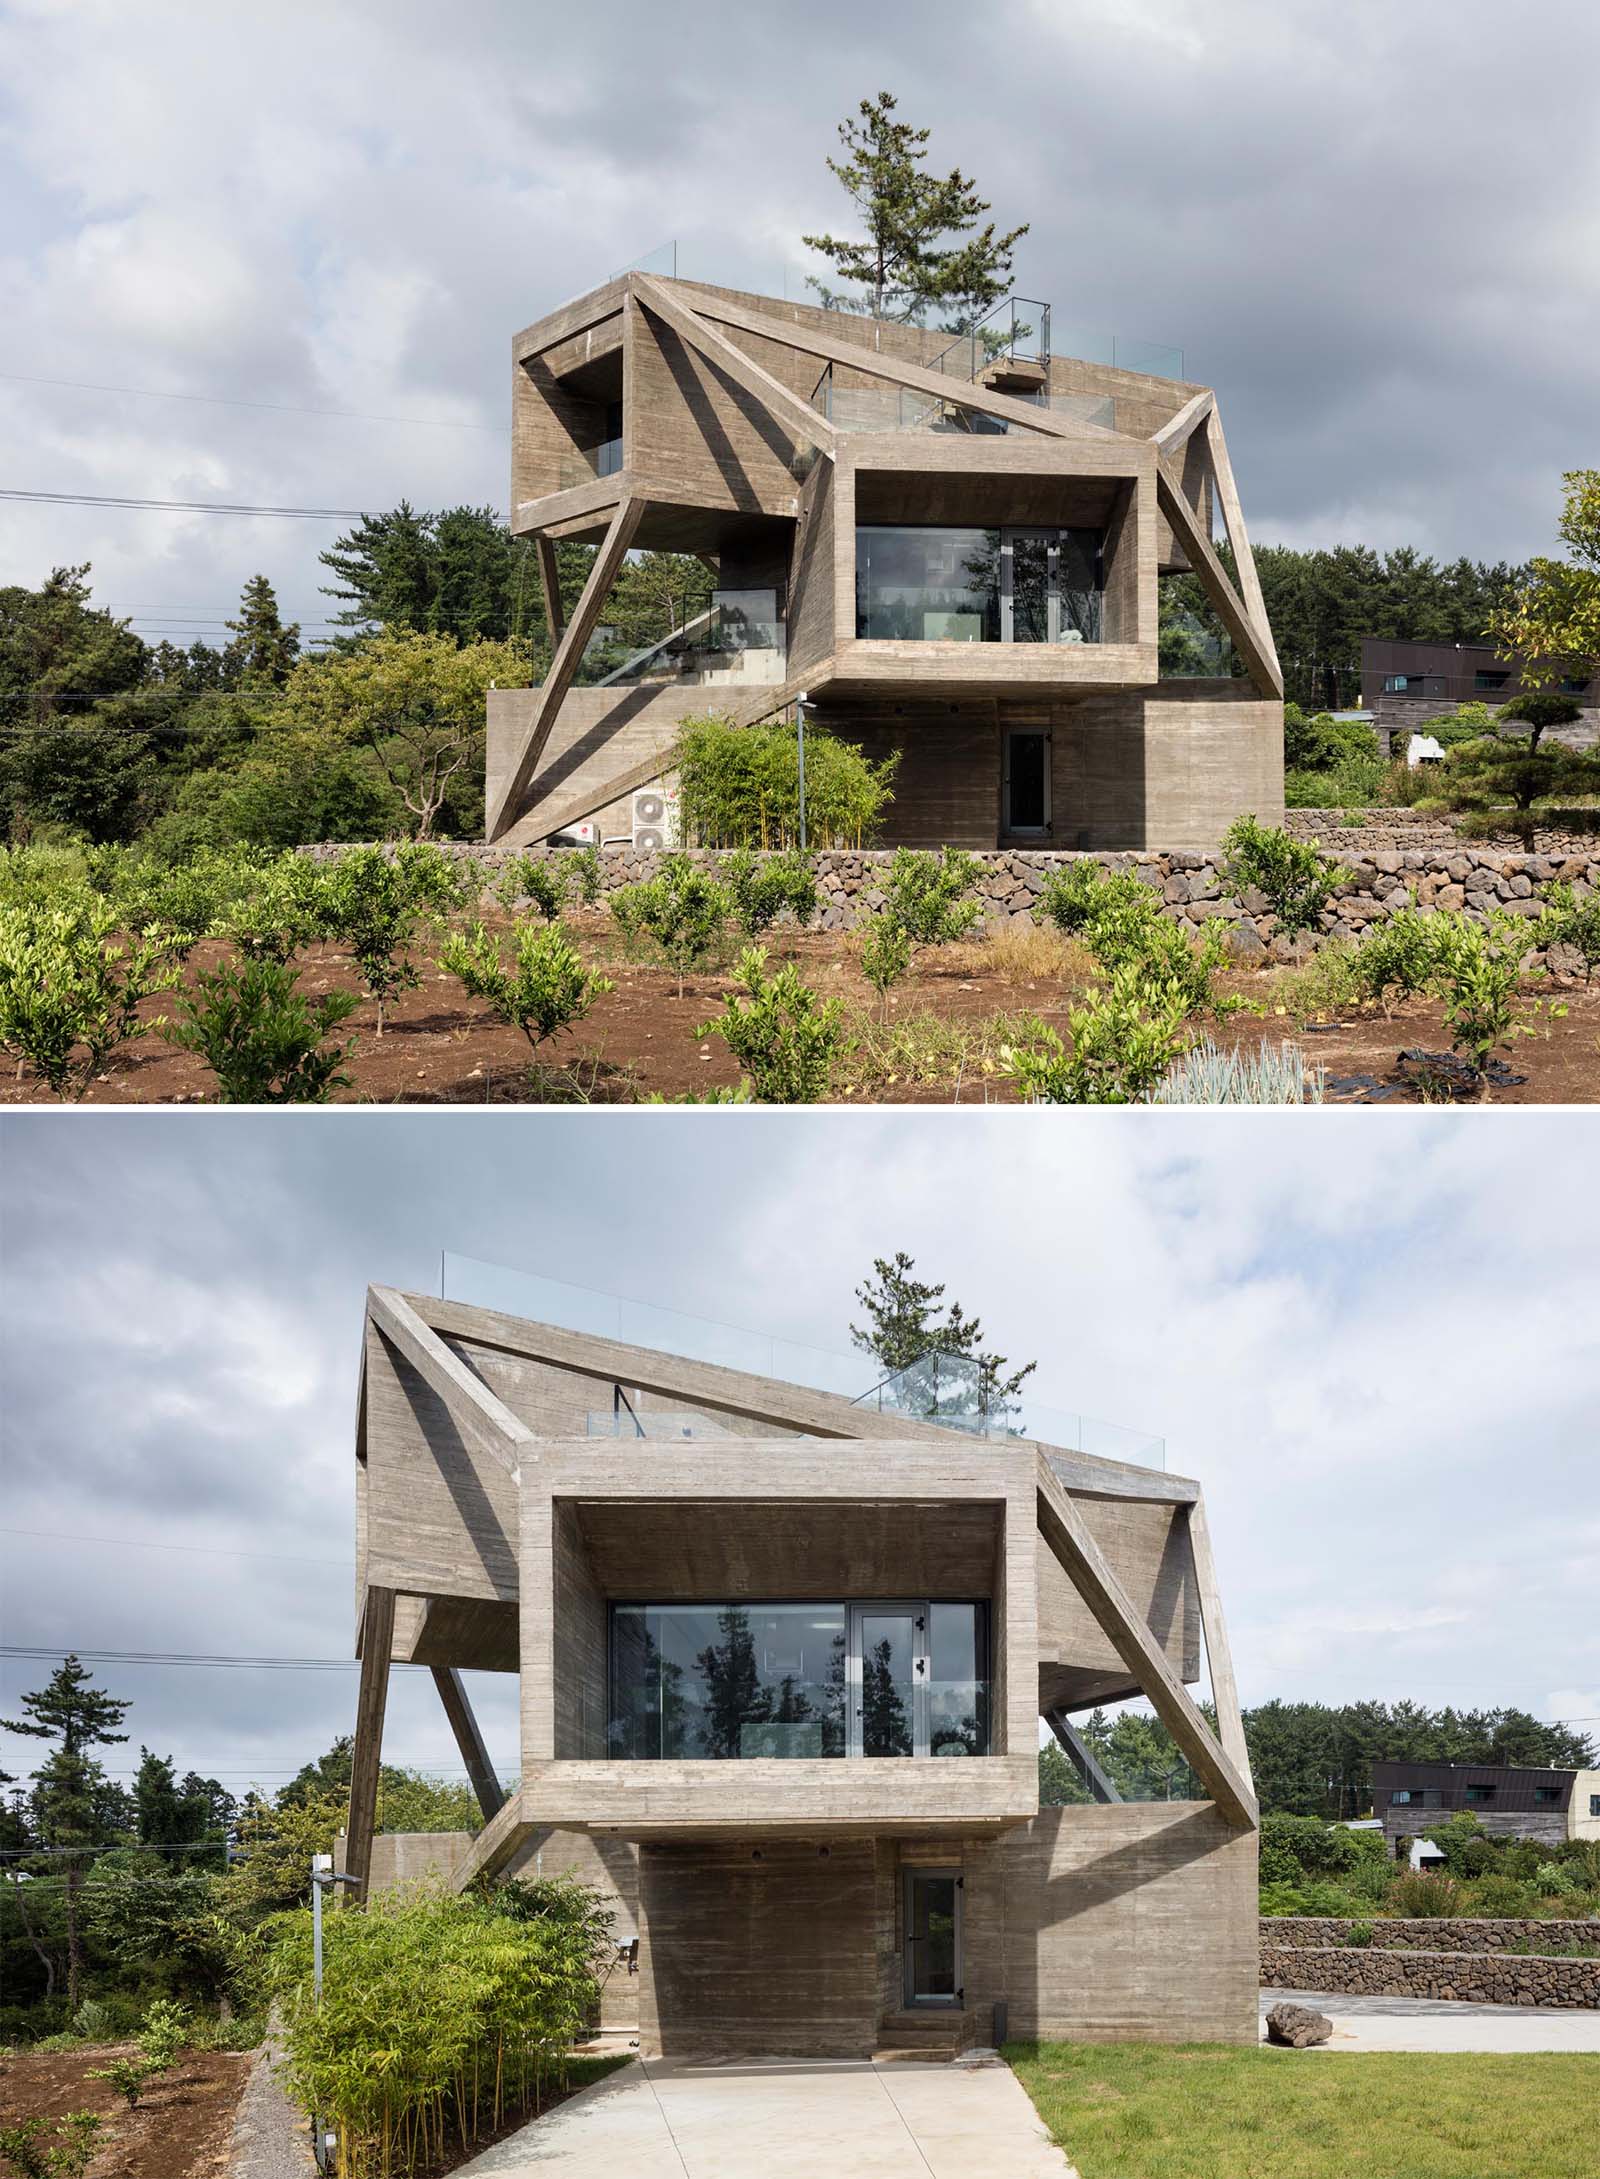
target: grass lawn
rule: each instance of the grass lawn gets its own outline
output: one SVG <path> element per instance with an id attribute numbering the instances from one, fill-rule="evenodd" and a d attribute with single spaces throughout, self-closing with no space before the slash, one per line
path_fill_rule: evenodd
<path id="1" fill-rule="evenodd" d="M 1382 2179 L 1545 2179 L 1597 2170 L 1595 2116 L 1600 2107 L 1600 2054 L 1491 2054 L 1313 2053 L 1214 2046 L 1018 2044 L 1004 2051 L 1052 2134 L 1085 2179 L 1348 2179 L 1360 2172 Z"/>

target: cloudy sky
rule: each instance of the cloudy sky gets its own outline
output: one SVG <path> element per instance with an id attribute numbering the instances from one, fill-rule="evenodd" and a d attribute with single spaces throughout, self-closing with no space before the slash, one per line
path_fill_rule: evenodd
<path id="1" fill-rule="evenodd" d="M 506 501 L 510 334 L 670 238 L 685 275 L 766 287 L 796 274 L 799 234 L 849 221 L 825 162 L 837 119 L 882 86 L 934 133 L 933 158 L 976 175 L 1005 224 L 1033 223 L 1016 262 L 1019 287 L 1054 304 L 1058 346 L 1076 329 L 1182 346 L 1189 374 L 1218 385 L 1253 535 L 1298 544 L 1356 541 L 1498 560 L 1551 548 L 1561 471 L 1597 461 L 1594 359 L 1600 348 L 1600 133 L 1591 125 L 1600 25 L 1592 0 L 1545 0 L 1515 13 L 1470 0 L 1040 0 L 978 15 L 950 0 L 809 0 L 804 9 L 614 0 L 599 13 L 535 0 L 226 1 L 0 0 L 0 479 L 14 489 L 343 508 Z M 150 635 L 217 635 L 245 577 L 264 569 L 311 635 L 328 611 L 315 555 L 338 525 L 0 503 L 0 582 L 38 582 L 53 563 L 92 560 L 96 592 Z"/>
<path id="2" fill-rule="evenodd" d="M 1600 1185 L 1582 1115 L 1490 1115 L 1168 1116 L 1160 1125 L 1086 1112 L 1059 1128 L 1027 1115 L 354 1115 L 7 1114 L 0 1123 L 5 1472 L 0 1499 L 0 1643 L 233 1656 L 348 1659 L 352 1638 L 353 1404 L 363 1292 L 369 1280 L 435 1291 L 444 1248 L 829 1350 L 847 1350 L 852 1291 L 876 1255 L 907 1248 L 1015 1359 L 1038 1358 L 1038 1398 L 1166 1437 L 1169 1465 L 1204 1480 L 1244 1699 L 1400 1697 L 1600 1721 L 1600 1501 L 1595 1488 L 1595 1385 L 1600 1359 Z M 239 1786 L 278 1783 L 352 1722 L 353 1669 L 278 1671 L 114 1665 L 101 1678 L 133 1703 L 123 1767 L 144 1742 Z M 425 1675 L 398 1673 L 387 1743 L 393 1758 L 448 1772 L 459 1767 Z M 493 1753 L 508 1771 L 517 1759 L 507 1687 L 479 1686 Z M 0 1658 L 0 1715 L 49 1668 Z M 34 1751 L 0 1739 L 0 1767 L 30 1769 Z"/>

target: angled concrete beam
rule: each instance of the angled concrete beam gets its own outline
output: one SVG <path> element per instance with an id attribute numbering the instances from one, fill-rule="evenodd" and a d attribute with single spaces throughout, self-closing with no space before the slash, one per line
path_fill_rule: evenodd
<path id="1" fill-rule="evenodd" d="M 764 369 L 694 310 L 681 303 L 656 280 L 637 274 L 632 279 L 633 292 L 648 313 L 658 318 L 764 406 L 781 423 L 823 454 L 833 454 L 838 439 L 834 429 L 809 403 Z"/>
<path id="2" fill-rule="evenodd" d="M 517 1479 L 522 1458 L 534 1448 L 533 1434 L 455 1354 L 417 1313 L 405 1297 L 390 1289 L 368 1288 L 367 1316 L 436 1394 L 465 1439 Z"/>
<path id="3" fill-rule="evenodd" d="M 1213 475 L 1237 572 L 1241 596 L 1276 665 L 1277 655 L 1264 600 L 1218 411 L 1214 402 L 1204 422 Z"/>
<path id="4" fill-rule="evenodd" d="M 468 1698 L 460 1672 L 452 1667 L 433 1667 L 432 1676 L 485 1821 L 491 1821 L 499 1811 L 505 1800 Z"/>
<path id="5" fill-rule="evenodd" d="M 1202 1629 L 1218 1723 L 1218 1734 L 1224 1751 L 1242 1778 L 1253 1787 L 1253 1779 L 1232 1660 L 1223 1616 L 1204 1503 L 1198 1499 L 1188 1508 L 1188 1527 L 1198 1589 Z"/>
<path id="6" fill-rule="evenodd" d="M 561 597 L 556 549 L 552 539 L 540 532 L 535 538 L 535 548 L 548 628 L 553 648 L 560 644 L 565 628 L 564 608 Z"/>
<path id="7" fill-rule="evenodd" d="M 1206 421 L 1214 408 L 1214 393 L 1208 388 L 1192 398 L 1162 427 L 1151 436 L 1160 453 L 1170 456 L 1180 450 L 1198 427 Z"/>
<path id="8" fill-rule="evenodd" d="M 1043 436 L 1072 440 L 1114 441 L 1127 436 L 979 386 L 823 333 L 729 303 L 705 291 L 696 291 L 693 307 L 699 316 L 768 339 L 773 342 L 947 402 L 954 406 L 1006 419 Z"/>
<path id="9" fill-rule="evenodd" d="M 1046 1721 L 1058 1743 L 1080 1774 L 1096 1801 L 1108 1804 L 1121 1802 L 1122 1797 L 1103 1770 L 1092 1751 L 1073 1726 L 1065 1711 L 1057 1709 L 1045 1713 Z"/>
<path id="10" fill-rule="evenodd" d="M 1054 1473 L 1067 1490 L 1142 1502 L 1188 1505 L 1198 1496 L 1199 1485 L 1191 1479 L 1075 1451 L 1050 1448 L 1048 1456 Z"/>
<path id="11" fill-rule="evenodd" d="M 486 831 L 490 843 L 500 835 L 518 811 L 603 606 L 644 513 L 645 501 L 631 494 L 623 496 L 592 565 L 571 622 L 566 626 L 537 698 L 522 749 L 510 769 L 498 803 L 489 816 Z"/>
<path id="12" fill-rule="evenodd" d="M 1202 586 L 1239 651 L 1254 682 L 1263 695 L 1281 699 L 1283 692 L 1282 676 L 1268 636 L 1263 633 L 1233 587 L 1182 487 L 1181 480 L 1164 457 L 1157 461 L 1157 504 L 1172 528 Z"/>
<path id="13" fill-rule="evenodd" d="M 1259 1819 L 1255 1794 L 1224 1751 L 1178 1676 L 1174 1673 L 1144 1618 L 1137 1612 L 1042 1454 L 1036 1466 L 1039 1528 L 1093 1616 L 1227 1820 L 1242 1829 L 1255 1829 Z"/>
<path id="14" fill-rule="evenodd" d="M 360 1670 L 352 1754 L 352 1770 L 344 1873 L 355 1879 L 352 1896 L 360 1903 L 365 1901 L 381 1766 L 381 1750 L 393 1643 L 396 1595 L 392 1588 L 368 1587 L 363 1617 Z"/>
<path id="15" fill-rule="evenodd" d="M 464 1891 L 477 1881 L 491 1880 L 501 1873 L 536 1828 L 523 1813 L 522 1793 L 520 1789 L 508 1797 L 474 1840 L 456 1873 L 455 1882 L 458 1891 Z"/>

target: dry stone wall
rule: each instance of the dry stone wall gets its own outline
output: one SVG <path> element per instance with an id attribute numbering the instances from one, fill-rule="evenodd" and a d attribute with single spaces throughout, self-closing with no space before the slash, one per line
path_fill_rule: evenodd
<path id="1" fill-rule="evenodd" d="M 1569 2009 L 1600 2009 L 1600 1960 L 1476 1953 L 1262 1946 L 1260 1972 L 1263 1987 Z"/>
<path id="2" fill-rule="evenodd" d="M 1560 1957 L 1567 1948 L 1583 1945 L 1600 1949 L 1600 1920 L 1556 1920 L 1457 1918 L 1376 1919 L 1361 1926 L 1371 1930 L 1371 1943 L 1352 1946 L 1349 1936 L 1356 1923 L 1348 1918 L 1268 1917 L 1260 1921 L 1260 1978 L 1263 1986 L 1335 1993 L 1386 1995 L 1581 2009 L 1600 2008 L 1600 1957 Z"/>
<path id="3" fill-rule="evenodd" d="M 1580 898 L 1600 888 L 1600 846 L 1590 840 L 1581 851 L 1530 856 L 1462 845 L 1451 836 L 1448 846 L 1375 848 L 1364 834 L 1346 841 L 1323 841 L 1349 873 L 1321 918 L 1321 930 L 1312 940 L 1353 937 L 1412 901 L 1481 918 L 1497 908 L 1536 918 L 1543 893 L 1556 879 L 1571 883 Z M 1175 851 L 1079 856 L 1028 850 L 999 850 L 978 854 L 978 890 L 987 924 L 1031 921 L 1047 879 L 1069 863 L 1088 860 L 1114 871 L 1132 870 L 1159 892 L 1165 914 L 1195 928 L 1217 919 L 1229 927 L 1233 950 L 1245 961 L 1289 954 L 1257 892 L 1234 898 L 1224 889 L 1215 852 Z M 881 906 L 892 854 L 885 850 L 828 850 L 814 856 L 825 929 L 851 928 Z M 651 877 L 660 858 L 631 848 L 612 848 L 601 853 L 602 893 Z M 514 852 L 473 843 L 446 843 L 448 853 L 481 866 L 488 884 Z M 320 859 L 337 858 L 340 847 L 324 844 L 304 851 Z M 717 854 L 696 850 L 692 859 L 714 868 Z"/>

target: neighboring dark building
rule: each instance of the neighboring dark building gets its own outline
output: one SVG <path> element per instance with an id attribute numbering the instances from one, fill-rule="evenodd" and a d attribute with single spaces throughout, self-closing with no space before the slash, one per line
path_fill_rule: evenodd
<path id="1" fill-rule="evenodd" d="M 1594 1836 L 1600 1829 L 1600 1808 L 1591 1816 L 1590 1801 L 1600 1803 L 1600 1774 L 1570 1770 L 1438 1762 L 1395 1762 L 1373 1764 L 1374 1810 L 1392 1854 L 1400 1850 L 1400 1841 L 1419 1838 L 1438 1815 L 1473 1814 L 1487 1832 L 1560 1844 L 1569 1838 Z"/>
<path id="2" fill-rule="evenodd" d="M 1377 731 L 1394 748 L 1395 736 L 1407 737 L 1427 720 L 1454 713 L 1465 703 L 1483 703 L 1495 708 L 1524 693 L 1519 656 L 1502 657 L 1491 642 L 1419 642 L 1395 639 L 1365 638 L 1361 647 L 1361 693 L 1363 705 L 1374 712 Z M 1583 745 L 1600 739 L 1600 670 L 1585 676 L 1579 671 L 1550 684 L 1548 692 L 1572 696 L 1586 714 L 1579 728 L 1563 731 L 1562 737 Z"/>

